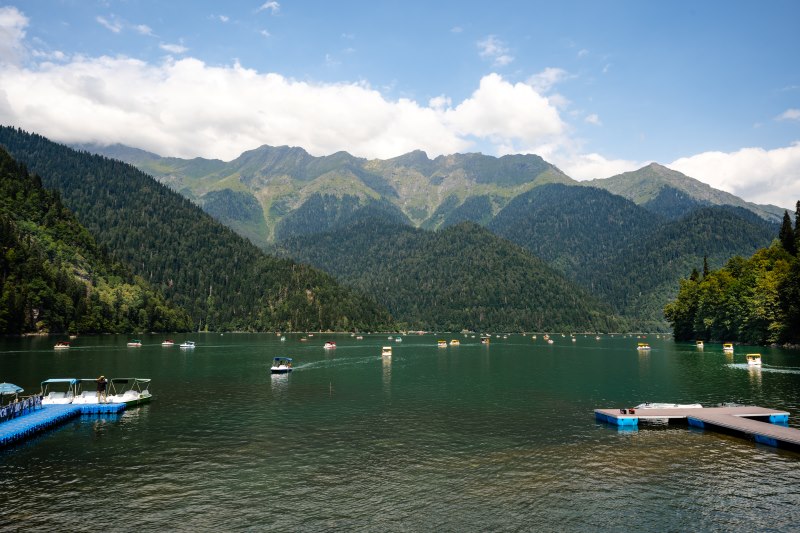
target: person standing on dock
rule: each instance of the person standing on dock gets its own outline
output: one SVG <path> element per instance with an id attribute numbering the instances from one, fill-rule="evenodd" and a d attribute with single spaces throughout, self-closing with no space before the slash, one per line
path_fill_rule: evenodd
<path id="1" fill-rule="evenodd" d="M 107 381 L 105 377 L 101 375 L 97 380 L 97 389 L 98 403 L 105 403 L 105 396 L 107 384 Z"/>

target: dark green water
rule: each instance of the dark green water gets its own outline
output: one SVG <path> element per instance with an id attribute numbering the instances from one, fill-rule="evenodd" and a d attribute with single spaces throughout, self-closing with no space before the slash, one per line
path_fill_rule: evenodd
<path id="1" fill-rule="evenodd" d="M 631 406 L 645 401 L 755 404 L 791 411 L 790 425 L 800 428 L 800 352 L 761 348 L 765 366 L 761 371 L 746 369 L 743 347 L 727 358 L 716 344 L 703 349 L 650 337 L 651 353 L 637 354 L 635 338 L 554 337 L 554 346 L 517 335 L 484 346 L 463 337 L 461 347 L 436 348 L 436 336 L 406 336 L 401 344 L 373 335 L 360 342 L 348 336 L 317 335 L 302 344 L 295 335 L 282 344 L 275 335 L 211 334 L 186 336 L 199 344 L 194 351 L 160 347 L 161 337 L 143 337 L 143 348 L 126 348 L 124 337 L 78 338 L 68 352 L 54 352 L 52 339 L 0 340 L 0 378 L 35 392 L 43 379 L 55 377 L 150 377 L 155 401 L 117 417 L 83 417 L 18 446 L 0 450 L 0 529 L 41 530 L 168 530 L 390 531 L 598 531 L 797 530 L 800 516 L 800 454 L 757 445 L 735 437 L 670 425 L 622 432 L 594 421 L 593 408 Z M 268 364 L 277 355 L 295 356 L 294 374 L 271 377 Z M 390 343 L 395 351 L 391 361 L 383 362 L 379 350 Z M 327 339 L 337 341 L 337 350 L 322 350 Z"/>

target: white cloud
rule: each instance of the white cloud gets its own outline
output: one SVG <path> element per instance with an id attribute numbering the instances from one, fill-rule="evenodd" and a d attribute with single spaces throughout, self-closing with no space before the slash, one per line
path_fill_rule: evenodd
<path id="1" fill-rule="evenodd" d="M 116 18 L 112 16 L 113 21 L 101 16 L 97 16 L 96 21 L 110 31 L 114 33 L 120 33 L 123 27 L 121 23 Z"/>
<path id="2" fill-rule="evenodd" d="M 552 67 L 546 67 L 543 71 L 533 75 L 527 79 L 527 83 L 540 93 L 547 93 L 552 87 L 570 77 L 569 73 L 564 69 Z"/>
<path id="3" fill-rule="evenodd" d="M 461 33 L 463 32 L 463 28 L 459 26 L 455 26 L 449 30 L 452 33 Z"/>
<path id="4" fill-rule="evenodd" d="M 591 114 L 587 116 L 586 116 L 584 120 L 587 123 L 599 126 L 603 125 L 598 115 L 596 114 Z"/>
<path id="5" fill-rule="evenodd" d="M 778 120 L 796 120 L 800 121 L 800 109 L 790 108 L 776 118 Z"/>
<path id="6" fill-rule="evenodd" d="M 589 50 L 585 49 L 582 49 L 578 51 L 577 56 L 578 58 L 582 58 L 588 55 L 589 54 Z"/>
<path id="7" fill-rule="evenodd" d="M 268 10 L 273 14 L 277 13 L 280 8 L 279 2 L 275 1 L 267 1 L 258 8 L 257 12 Z"/>
<path id="8" fill-rule="evenodd" d="M 266 38 L 269 38 L 271 35 L 268 30 L 264 29 L 259 32 L 260 34 L 261 35 Z"/>
<path id="9" fill-rule="evenodd" d="M 566 154 L 559 152 L 552 155 L 550 160 L 571 177 L 580 181 L 592 179 L 607 178 L 621 173 L 638 169 L 645 165 L 646 163 L 622 159 L 608 159 L 601 155 L 596 153 L 582 154 L 572 153 Z"/>
<path id="10" fill-rule="evenodd" d="M 0 7 L 0 64 L 7 63 L 14 64 L 19 62 L 26 52 L 22 43 L 25 36 L 25 29 L 28 25 L 29 21 L 27 17 L 15 7 Z"/>
<path id="11" fill-rule="evenodd" d="M 142 24 L 135 26 L 135 30 L 139 33 L 143 35 L 153 36 L 153 30 L 149 26 Z"/>
<path id="12" fill-rule="evenodd" d="M 188 51 L 188 48 L 181 44 L 171 44 L 163 43 L 159 45 L 161 49 L 173 54 L 182 54 Z"/>
<path id="13" fill-rule="evenodd" d="M 480 57 L 492 60 L 494 66 L 504 66 L 512 62 L 515 59 L 509 54 L 509 50 L 505 43 L 493 35 L 489 35 L 484 39 L 477 42 Z"/>
<path id="14" fill-rule="evenodd" d="M 767 150 L 760 148 L 744 148 L 734 152 L 705 152 L 689 157 L 680 158 L 667 166 L 709 184 L 716 188 L 727 191 L 753 202 L 774 204 L 783 207 L 792 207 L 800 197 L 800 142 L 795 142 L 791 146 Z"/>

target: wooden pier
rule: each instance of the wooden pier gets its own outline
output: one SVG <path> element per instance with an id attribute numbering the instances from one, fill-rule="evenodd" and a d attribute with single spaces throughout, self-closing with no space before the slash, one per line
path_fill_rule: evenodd
<path id="1" fill-rule="evenodd" d="M 595 409 L 595 415 L 598 420 L 617 426 L 629 428 L 638 427 L 639 421 L 658 420 L 676 421 L 685 420 L 689 426 L 719 431 L 745 437 L 762 444 L 800 450 L 800 430 L 788 427 L 789 412 L 754 406 L 736 406 L 732 407 L 648 409 Z"/>

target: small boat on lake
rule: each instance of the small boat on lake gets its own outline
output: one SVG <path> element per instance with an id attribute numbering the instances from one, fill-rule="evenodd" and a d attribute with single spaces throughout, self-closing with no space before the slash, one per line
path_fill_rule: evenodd
<path id="1" fill-rule="evenodd" d="M 41 387 L 42 405 L 58 405 L 71 404 L 75 397 L 78 380 L 74 378 L 53 378 L 41 382 Z"/>
<path id="2" fill-rule="evenodd" d="M 698 408 L 702 408 L 702 405 L 697 403 L 691 404 L 660 403 L 656 403 L 646 402 L 636 406 L 635 409 L 677 409 Z"/>
<path id="3" fill-rule="evenodd" d="M 762 366 L 761 354 L 753 353 L 749 354 L 746 354 L 747 364 L 750 366 L 758 366 L 758 367 Z"/>
<path id="4" fill-rule="evenodd" d="M 699 348 L 704 348 L 704 341 L 700 340 L 697 340 L 696 343 L 696 347 Z"/>
<path id="5" fill-rule="evenodd" d="M 185 341 L 184 343 L 180 344 L 180 348 L 187 349 L 192 349 L 196 347 L 195 341 Z"/>
<path id="6" fill-rule="evenodd" d="M 164 347 L 170 347 L 174 346 L 174 341 L 170 339 L 166 339 L 160 344 Z"/>
<path id="7" fill-rule="evenodd" d="M 648 343 L 638 343 L 637 346 L 637 350 L 642 351 L 646 351 L 651 349 L 651 348 Z"/>
<path id="8" fill-rule="evenodd" d="M 458 339 L 452 339 L 450 342 L 450 346 L 460 346 L 460 340 Z"/>
<path id="9" fill-rule="evenodd" d="M 293 371 L 293 359 L 286 357 L 275 357 L 272 364 L 271 369 L 271 374 L 285 374 Z"/>
<path id="10" fill-rule="evenodd" d="M 112 378 L 109 382 L 109 393 L 105 403 L 123 403 L 128 407 L 139 405 L 149 402 L 152 397 L 149 391 L 149 385 L 152 379 L 138 378 Z"/>
<path id="11" fill-rule="evenodd" d="M 59 341 L 54 345 L 54 349 L 58 350 L 69 349 L 70 347 L 70 343 L 65 341 Z"/>
<path id="12" fill-rule="evenodd" d="M 402 342 L 402 337 L 399 337 L 399 336 L 395 338 L 395 342 L 400 343 Z"/>
<path id="13" fill-rule="evenodd" d="M 286 341 L 286 337 L 285 336 L 281 336 L 280 339 L 281 342 L 285 342 Z"/>
<path id="14" fill-rule="evenodd" d="M 141 347 L 142 345 L 141 341 L 137 339 L 135 339 L 128 342 L 127 343 L 127 347 Z"/>
<path id="15" fill-rule="evenodd" d="M 336 343 L 331 341 L 329 341 L 324 344 L 324 349 L 335 349 L 336 347 Z"/>
<path id="16" fill-rule="evenodd" d="M 382 354 L 381 352 L 382 357 L 391 357 L 392 355 L 392 347 L 390 346 L 383 346 L 382 349 Z"/>
<path id="17" fill-rule="evenodd" d="M 492 339 L 488 336 L 484 336 L 486 337 L 481 337 L 481 343 L 487 345 L 489 345 L 491 340 Z"/>
<path id="18" fill-rule="evenodd" d="M 356 340 L 363 340 L 364 337 L 360 335 L 358 335 L 357 337 L 356 335 Z"/>
<path id="19" fill-rule="evenodd" d="M 446 348 L 447 346 L 447 341 L 445 340 L 438 340 L 437 342 L 437 346 L 440 348 Z"/>
<path id="20" fill-rule="evenodd" d="M 734 352 L 734 347 L 732 343 L 724 343 L 723 346 L 723 352 L 727 352 L 732 353 Z"/>

